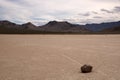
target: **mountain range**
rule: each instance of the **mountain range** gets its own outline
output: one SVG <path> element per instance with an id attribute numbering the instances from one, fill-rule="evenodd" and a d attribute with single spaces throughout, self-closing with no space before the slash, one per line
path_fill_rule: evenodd
<path id="1" fill-rule="evenodd" d="M 33 24 L 30 22 L 23 24 L 19 25 L 6 20 L 2 20 L 4 21 L 0 21 L 0 33 L 3 34 L 47 34 L 51 33 L 49 34 L 53 33 L 51 34 L 58 33 L 63 33 L 61 34 L 65 33 L 70 34 L 68 33 L 72 34 L 70 33 L 74 34 L 72 33 L 88 34 L 101 33 L 120 33 L 120 21 L 116 22 L 103 23 L 97 24 L 88 24 L 84 25 L 72 24 L 66 21 L 59 22 L 57 21 L 51 21 L 46 24 L 41 26 L 37 26 Z"/>
<path id="2" fill-rule="evenodd" d="M 95 32 L 102 31 L 102 30 L 114 27 L 120 26 L 120 21 L 116 21 L 118 22 L 110 22 L 97 24 L 87 24 L 85 25 L 87 29 L 88 28 L 90 30 Z"/>

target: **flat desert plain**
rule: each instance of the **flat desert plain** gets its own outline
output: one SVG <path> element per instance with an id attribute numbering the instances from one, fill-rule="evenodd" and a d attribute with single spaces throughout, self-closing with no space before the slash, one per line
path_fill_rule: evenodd
<path id="1" fill-rule="evenodd" d="M 0 35 L 0 80 L 120 80 L 120 35 Z M 93 66 L 93 71 L 90 73 L 86 73 L 84 74 L 80 72 L 80 67 L 85 64 L 89 64 Z"/>

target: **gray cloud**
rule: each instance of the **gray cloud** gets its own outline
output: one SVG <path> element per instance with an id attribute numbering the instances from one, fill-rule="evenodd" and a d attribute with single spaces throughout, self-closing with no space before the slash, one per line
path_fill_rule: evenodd
<path id="1" fill-rule="evenodd" d="M 103 18 L 100 16 L 95 16 L 92 18 Z"/>
<path id="2" fill-rule="evenodd" d="M 98 14 L 98 12 L 94 11 L 91 12 L 94 14 Z"/>
<path id="3" fill-rule="evenodd" d="M 84 16 L 90 16 L 90 13 L 88 12 L 86 13 L 80 13 L 77 15 Z"/>
<path id="4" fill-rule="evenodd" d="M 120 6 L 116 6 L 113 10 L 115 12 L 120 12 Z"/>
<path id="5" fill-rule="evenodd" d="M 120 6 L 115 6 L 113 9 L 109 10 L 105 9 L 101 9 L 101 11 L 108 13 L 113 13 L 120 12 Z"/>
<path id="6" fill-rule="evenodd" d="M 101 9 L 101 11 L 108 13 L 112 13 L 114 12 L 106 9 Z"/>

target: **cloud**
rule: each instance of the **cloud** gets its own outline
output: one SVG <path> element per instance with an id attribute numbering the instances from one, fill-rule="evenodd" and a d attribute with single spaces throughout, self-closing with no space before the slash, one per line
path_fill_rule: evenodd
<path id="1" fill-rule="evenodd" d="M 108 13 L 112 13 L 114 12 L 106 9 L 101 9 L 101 11 Z"/>
<path id="2" fill-rule="evenodd" d="M 91 12 L 94 14 L 98 14 L 98 12 L 94 11 Z"/>
<path id="3" fill-rule="evenodd" d="M 25 22 L 29 20 L 29 16 L 33 15 L 32 14 L 31 12 L 24 7 L 22 6 L 20 6 L 11 2 L 4 0 L 4 2 L 3 0 L 1 4 L 0 2 L 0 13 L 3 18 L 4 19 L 16 21 L 17 19 L 17 23 L 18 22 L 22 21 L 20 22 Z"/>
<path id="4" fill-rule="evenodd" d="M 95 16 L 92 18 L 103 18 L 100 16 Z"/>
<path id="5" fill-rule="evenodd" d="M 80 13 L 77 15 L 84 16 L 90 16 L 90 13 L 88 12 L 86 13 Z"/>
<path id="6" fill-rule="evenodd" d="M 120 6 L 115 6 L 113 9 L 109 10 L 105 9 L 101 9 L 101 11 L 108 13 L 115 13 L 120 12 Z"/>
<path id="7" fill-rule="evenodd" d="M 120 6 L 116 6 L 113 10 L 115 12 L 120 12 Z"/>
<path id="8" fill-rule="evenodd" d="M 119 15 L 120 9 L 119 3 L 120 1 L 116 0 L 83 0 L 85 1 L 77 0 L 69 0 L 71 1 L 65 0 L 0 0 L 0 20 L 5 20 L 3 19 L 9 20 L 13 22 L 19 23 L 32 22 L 36 24 L 42 24 L 52 20 L 59 20 L 57 21 L 67 20 L 73 23 L 79 23 L 102 22 L 105 20 L 111 20 L 111 18 L 115 18 L 113 19 L 116 20 L 120 19 Z M 101 19 L 97 18 L 97 16 L 101 16 Z"/>

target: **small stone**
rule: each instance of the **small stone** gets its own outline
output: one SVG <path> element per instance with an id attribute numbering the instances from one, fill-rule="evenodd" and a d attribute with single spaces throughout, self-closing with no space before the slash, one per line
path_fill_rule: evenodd
<path id="1" fill-rule="evenodd" d="M 93 67 L 90 65 L 85 64 L 85 66 L 84 64 L 81 68 L 81 72 L 84 73 L 90 73 L 91 72 Z"/>

